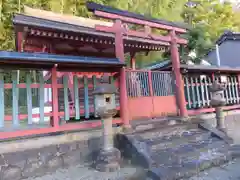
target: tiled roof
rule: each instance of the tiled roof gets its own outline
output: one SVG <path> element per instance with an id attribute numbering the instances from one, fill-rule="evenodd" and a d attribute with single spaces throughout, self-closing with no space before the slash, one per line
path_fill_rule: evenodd
<path id="1" fill-rule="evenodd" d="M 16 66 L 20 65 L 29 66 L 38 65 L 39 68 L 47 68 L 52 67 L 56 64 L 58 64 L 58 67 L 62 67 L 63 68 L 69 66 L 78 68 L 79 67 L 85 67 L 85 66 L 93 68 L 94 67 L 121 67 L 125 65 L 126 64 L 121 62 L 116 58 L 95 58 L 91 57 L 75 56 L 57 55 L 53 54 L 39 53 L 22 53 L 18 52 L 0 51 L 0 62 L 1 66 L 8 65 Z"/>

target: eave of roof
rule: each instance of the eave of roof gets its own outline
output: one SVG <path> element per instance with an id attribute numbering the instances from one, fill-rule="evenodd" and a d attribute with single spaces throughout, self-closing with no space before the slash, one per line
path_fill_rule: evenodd
<path id="1" fill-rule="evenodd" d="M 224 33 L 223 33 L 220 37 L 216 42 L 216 44 L 221 45 L 224 41 L 231 40 L 240 40 L 240 33 L 238 32 L 234 32 L 228 31 Z"/>
<path id="2" fill-rule="evenodd" d="M 189 71 L 200 72 L 200 71 L 203 72 L 229 72 L 238 73 L 240 70 L 240 68 L 238 67 L 234 68 L 225 66 L 220 67 L 218 66 L 212 66 L 196 65 L 187 65 L 183 64 L 179 67 L 182 69 L 185 69 Z"/>
<path id="3" fill-rule="evenodd" d="M 79 69 L 89 68 L 93 69 L 104 68 L 107 70 L 105 71 L 111 71 L 112 68 L 119 68 L 126 65 L 125 64 L 125 63 L 120 62 L 119 59 L 115 58 L 95 58 L 91 57 L 71 56 L 57 55 L 42 53 L 24 53 L 16 52 L 0 51 L 0 61 L 1 67 L 6 66 L 15 67 L 38 68 L 47 69 L 52 68 L 56 63 L 59 70 L 60 69 L 66 69 L 64 70 Z"/>
<path id="4" fill-rule="evenodd" d="M 138 14 L 127 11 L 116 9 L 109 6 L 106 6 L 92 2 L 87 2 L 87 5 L 86 5 L 89 11 L 93 12 L 97 10 L 109 13 L 133 18 L 147 21 L 160 24 L 166 25 L 174 27 L 183 28 L 181 29 L 185 29 L 187 28 L 179 25 L 179 24 L 172 22 L 159 19 L 151 18 L 146 17 L 140 14 Z"/>
<path id="5" fill-rule="evenodd" d="M 235 73 L 240 72 L 240 67 L 232 68 L 233 67 L 222 66 L 218 66 L 210 65 L 212 66 L 201 65 L 197 65 L 199 64 L 193 65 L 181 64 L 180 67 L 180 69 L 182 69 L 186 70 L 190 72 L 209 72 L 231 72 Z M 155 63 L 154 65 L 147 66 L 146 68 L 143 69 L 156 70 L 171 70 L 172 68 L 172 62 L 169 60 L 164 61 L 159 63 Z"/>
<path id="6" fill-rule="evenodd" d="M 15 14 L 13 18 L 13 24 L 16 25 L 21 25 L 25 26 L 36 27 L 54 30 L 64 31 L 68 32 L 81 33 L 95 35 L 101 36 L 114 37 L 114 35 L 110 33 L 106 33 L 97 31 L 93 28 L 86 27 L 72 24 L 62 22 L 58 21 L 55 21 L 38 17 L 28 16 L 30 15 L 19 14 Z"/>
<path id="7" fill-rule="evenodd" d="M 80 26 L 88 28 L 95 28 L 96 25 L 101 25 L 110 27 L 113 26 L 113 23 L 111 22 L 102 21 L 88 18 L 77 16 L 70 15 L 57 13 L 50 11 L 43 10 L 39 9 L 29 8 L 31 7 L 24 6 L 24 14 L 30 16 L 38 18 L 42 18 L 48 20 L 65 23 L 69 24 L 74 25 Z"/>
<path id="8" fill-rule="evenodd" d="M 113 38 L 116 36 L 112 33 L 103 32 L 95 30 L 95 28 L 86 27 L 70 24 L 57 21 L 50 20 L 37 17 L 30 16 L 22 14 L 15 14 L 13 18 L 13 24 L 16 26 L 21 25 L 19 26 L 30 27 L 36 27 L 40 29 L 47 29 L 53 31 L 66 32 L 80 34 L 94 35 L 96 36 L 108 38 Z M 131 36 L 124 36 L 124 39 L 128 41 L 134 41 L 136 42 L 162 46 L 170 46 L 169 42 L 158 41 L 149 39 L 145 39 Z"/>
<path id="9" fill-rule="evenodd" d="M 144 69 L 146 69 L 152 70 L 161 69 L 170 65 L 171 65 L 171 61 L 169 60 L 164 60 L 166 61 L 158 62 L 157 62 L 153 64 L 147 65 L 148 66 Z"/>

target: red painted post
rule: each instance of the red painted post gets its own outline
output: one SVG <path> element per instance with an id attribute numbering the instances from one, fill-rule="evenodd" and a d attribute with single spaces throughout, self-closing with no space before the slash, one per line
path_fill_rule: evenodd
<path id="1" fill-rule="evenodd" d="M 153 92 L 152 81 L 152 73 L 150 69 L 148 72 L 148 78 L 149 86 L 149 90 L 150 96 L 153 96 Z"/>
<path id="2" fill-rule="evenodd" d="M 148 77 L 149 91 L 149 95 L 152 99 L 152 111 L 151 115 L 153 119 L 153 116 L 155 112 L 154 102 L 154 98 L 153 95 L 154 97 L 153 90 L 153 86 L 152 77 L 152 73 L 150 69 L 148 72 Z"/>
<path id="3" fill-rule="evenodd" d="M 171 37 L 171 57 L 173 69 L 175 77 L 176 83 L 176 98 L 179 106 L 180 116 L 183 118 L 188 117 L 188 115 L 186 105 L 184 90 L 184 84 L 181 72 L 180 71 L 180 61 L 179 56 L 178 45 L 176 40 L 177 40 L 176 36 L 175 31 L 171 31 L 170 33 Z"/>
<path id="4" fill-rule="evenodd" d="M 130 128 L 129 116 L 128 107 L 127 95 L 126 78 L 126 74 L 125 67 L 122 67 L 120 71 L 120 81 L 119 85 L 120 91 L 120 115 L 123 122 L 123 126 L 126 128 Z M 116 32 L 115 33 L 115 51 L 116 57 L 120 59 L 123 63 L 125 61 L 124 54 L 123 35 L 122 27 L 122 23 L 120 20 L 116 20 L 115 24 L 114 24 Z"/>
<path id="5" fill-rule="evenodd" d="M 22 32 L 18 32 L 17 35 L 17 50 L 18 52 L 22 52 L 22 50 L 24 50 L 22 46 L 23 45 L 22 42 L 23 38 L 22 37 Z"/>
<path id="6" fill-rule="evenodd" d="M 131 59 L 131 67 L 134 71 L 136 69 L 136 65 L 135 58 L 133 56 Z"/>
<path id="7" fill-rule="evenodd" d="M 131 62 L 131 67 L 134 71 L 136 68 L 136 64 L 135 60 L 134 56 L 135 58 L 135 53 L 130 53 L 130 57 L 131 59 L 130 64 Z"/>
<path id="8" fill-rule="evenodd" d="M 216 74 L 212 73 L 212 84 L 215 80 L 215 75 Z"/>
<path id="9" fill-rule="evenodd" d="M 52 69 L 52 73 L 51 71 L 52 77 L 52 107 L 53 115 L 53 119 L 51 123 L 51 124 L 54 128 L 58 128 L 59 126 L 58 108 L 58 96 L 57 79 L 57 73 L 56 64 Z"/>

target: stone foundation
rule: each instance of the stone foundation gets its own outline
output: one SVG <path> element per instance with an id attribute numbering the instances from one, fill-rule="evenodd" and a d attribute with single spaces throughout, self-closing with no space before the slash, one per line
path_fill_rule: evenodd
<path id="1" fill-rule="evenodd" d="M 57 169 L 79 164 L 87 163 L 89 166 L 93 161 L 93 157 L 95 152 L 99 150 L 102 146 L 101 130 L 94 130 L 96 131 L 83 132 L 67 134 L 56 136 L 44 137 L 40 138 L 28 139 L 2 143 L 0 145 L 0 180 L 19 180 L 25 178 L 39 176 L 43 175 L 49 172 L 55 171 Z M 117 131 L 119 129 L 114 129 Z"/>
<path id="2" fill-rule="evenodd" d="M 233 110 L 231 111 L 225 111 L 224 113 L 225 119 L 224 124 L 227 135 L 233 139 L 235 144 L 240 144 L 240 130 L 239 132 L 240 126 L 240 110 Z M 202 119 L 208 125 L 213 126 L 211 127 L 216 127 L 216 118 L 215 113 L 209 113 L 207 114 L 202 114 L 197 116 L 197 117 Z"/>

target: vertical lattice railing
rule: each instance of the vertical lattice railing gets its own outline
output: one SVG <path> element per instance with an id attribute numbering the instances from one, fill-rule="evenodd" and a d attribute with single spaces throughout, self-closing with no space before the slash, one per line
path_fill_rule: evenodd
<path id="1" fill-rule="evenodd" d="M 43 71 L 37 71 L 37 77 L 29 70 L 23 70 L 19 71 L 15 70 L 2 70 L 0 73 L 0 128 L 9 129 L 14 128 L 22 128 L 26 129 L 38 126 L 48 126 L 50 119 L 52 108 L 45 104 L 48 102 L 45 99 L 46 96 L 45 89 L 51 89 L 51 84 L 44 81 L 43 75 Z"/>
<path id="2" fill-rule="evenodd" d="M 184 74 L 184 82 L 185 86 L 184 87 L 185 93 L 185 97 L 187 104 L 187 108 L 190 109 L 206 108 L 210 107 L 211 94 L 209 90 L 209 88 L 212 84 L 212 77 L 209 75 L 190 74 L 186 74 L 185 76 Z M 224 94 L 226 101 L 226 105 L 231 105 L 238 104 L 240 101 L 239 87 L 238 76 L 236 75 L 226 75 L 227 78 L 226 89 L 224 92 Z M 219 76 L 215 76 L 215 79 L 219 82 L 221 81 L 220 74 Z"/>
<path id="3" fill-rule="evenodd" d="M 16 70 L 10 71 L 0 71 L 0 128 L 3 130 L 21 128 L 27 129 L 31 128 L 46 127 L 52 126 L 53 108 L 53 97 L 52 99 L 53 88 L 55 88 L 57 92 L 57 103 L 55 103 L 58 108 L 56 115 L 62 120 L 58 122 L 68 121 L 74 119 L 80 121 L 96 117 L 95 109 L 96 103 L 95 98 L 92 94 L 100 79 L 101 75 L 93 75 L 90 73 L 87 75 L 80 75 L 69 76 L 69 73 L 65 73 L 57 72 L 57 83 L 53 87 L 51 79 L 45 80 L 43 71 L 37 71 L 37 77 L 30 70 L 20 70 L 20 79 Z M 117 94 L 116 99 L 119 106 L 119 97 Z M 111 79 L 111 83 L 115 83 L 112 77 Z"/>
<path id="4" fill-rule="evenodd" d="M 185 86 L 184 87 L 185 93 L 185 97 L 187 104 L 187 108 L 190 109 L 195 109 L 203 107 L 210 107 L 210 95 L 209 88 L 212 84 L 212 80 L 210 76 L 206 75 L 202 76 L 198 75 L 190 75 L 188 74 L 184 76 L 184 82 Z"/>
<path id="5" fill-rule="evenodd" d="M 227 80 L 226 84 L 226 88 L 224 92 L 224 96 L 226 100 L 226 105 L 230 105 L 239 104 L 240 100 L 239 88 L 238 75 L 237 75 L 231 74 L 233 75 L 223 75 L 226 76 Z M 217 82 L 221 82 L 221 79 L 219 74 L 215 79 L 219 81 Z"/>
<path id="6" fill-rule="evenodd" d="M 135 71 L 131 70 L 133 71 L 126 71 L 127 91 L 129 97 L 143 97 L 150 96 L 149 79 L 149 73 L 146 71 Z"/>
<path id="7" fill-rule="evenodd" d="M 96 117 L 97 117 L 96 112 L 96 101 L 94 96 L 92 93 L 93 91 L 96 87 L 100 80 L 101 76 L 93 75 L 92 76 L 90 72 L 88 75 L 78 75 L 76 74 L 72 76 L 69 76 L 69 73 L 64 73 L 62 77 L 60 77 L 58 82 L 59 90 L 58 94 L 59 98 L 58 100 L 59 102 L 59 110 L 62 117 L 67 121 L 71 119 L 79 120 L 83 120 L 90 119 Z M 120 96 L 116 95 L 116 100 L 118 106 L 119 104 L 119 97 Z M 115 83 L 112 77 L 110 79 L 111 83 Z M 71 93 L 71 92 L 73 92 L 73 97 Z M 68 82 L 72 82 L 72 84 L 70 83 Z"/>
<path id="8" fill-rule="evenodd" d="M 152 82 L 153 92 L 153 96 L 166 96 L 173 95 L 173 83 L 172 74 L 173 73 L 169 72 L 154 71 L 150 74 L 152 74 Z"/>
<path id="9" fill-rule="evenodd" d="M 173 93 L 173 83 L 172 76 L 171 72 L 151 71 L 130 70 L 129 70 L 125 73 L 127 73 L 127 92 L 129 97 L 137 97 L 158 96 L 165 96 L 172 95 Z M 152 95 L 151 92 L 151 87 L 152 89 Z"/>

